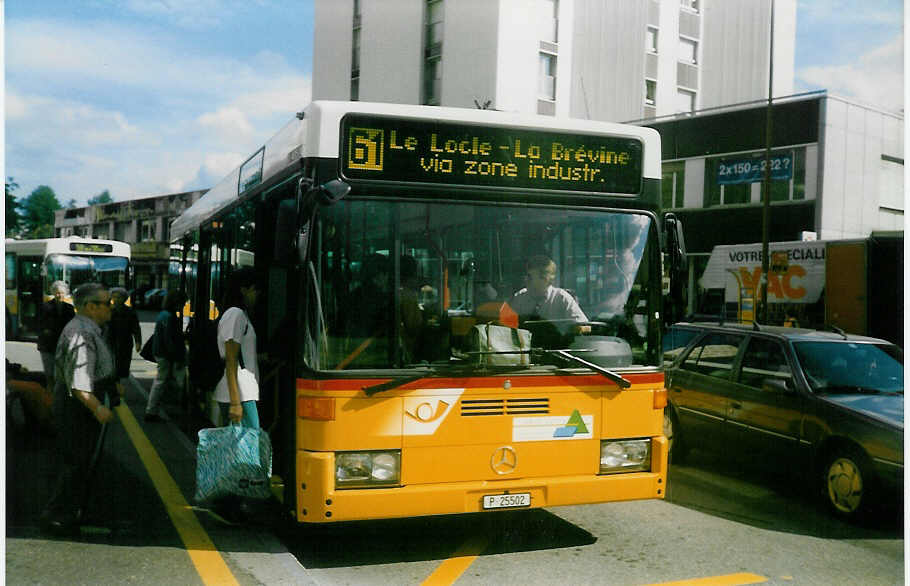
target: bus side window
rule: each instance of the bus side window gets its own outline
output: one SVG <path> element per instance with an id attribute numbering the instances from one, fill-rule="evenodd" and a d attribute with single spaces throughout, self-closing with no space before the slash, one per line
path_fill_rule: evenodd
<path id="1" fill-rule="evenodd" d="M 16 253 L 6 253 L 5 257 L 6 259 L 6 290 L 14 290 L 17 288 L 16 269 Z"/>

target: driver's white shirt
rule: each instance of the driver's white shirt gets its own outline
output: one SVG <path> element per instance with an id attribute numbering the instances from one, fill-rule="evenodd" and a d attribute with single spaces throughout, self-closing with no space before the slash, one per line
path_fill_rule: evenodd
<path id="1" fill-rule="evenodd" d="M 519 290 L 508 302 L 511 308 L 522 318 L 529 318 L 537 315 L 540 319 L 551 320 L 573 319 L 577 322 L 587 322 L 588 319 L 573 296 L 564 289 L 552 286 L 548 286 L 544 297 L 536 297 L 526 288 Z"/>

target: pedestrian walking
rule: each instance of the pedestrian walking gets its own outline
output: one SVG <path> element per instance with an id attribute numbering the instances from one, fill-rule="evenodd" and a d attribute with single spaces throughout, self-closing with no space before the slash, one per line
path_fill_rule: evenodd
<path id="1" fill-rule="evenodd" d="M 55 354 L 59 336 L 66 325 L 75 315 L 75 311 L 72 305 L 64 300 L 69 294 L 69 287 L 64 281 L 53 281 L 51 287 L 52 299 L 42 304 L 39 315 L 39 335 L 37 345 L 41 358 L 43 370 L 46 378 L 46 388 L 52 393 L 54 388 L 55 368 Z"/>
<path id="2" fill-rule="evenodd" d="M 125 303 L 129 296 L 128 290 L 117 287 L 110 290 L 112 302 L 111 318 L 105 329 L 105 338 L 113 352 L 116 376 L 118 385 L 124 385 L 128 377 L 134 347 L 137 353 L 141 350 L 141 332 L 138 317 L 136 311 Z"/>
<path id="3" fill-rule="evenodd" d="M 172 388 L 178 393 L 182 386 L 186 355 L 185 339 L 182 328 L 182 321 L 176 313 L 182 309 L 186 299 L 181 291 L 170 291 L 165 298 L 162 309 L 156 318 L 153 345 L 153 351 L 158 367 L 157 375 L 150 390 L 144 417 L 145 421 L 154 422 L 165 421 L 165 415 L 159 404 L 167 388 Z"/>
<path id="4" fill-rule="evenodd" d="M 110 295 L 105 286 L 99 283 L 90 283 L 79 286 L 74 294 L 74 304 L 79 313 L 62 329 L 55 357 L 55 378 L 53 416 L 57 434 L 58 452 L 62 460 L 55 491 L 42 516 L 42 528 L 56 534 L 69 534 L 75 531 L 85 515 L 84 507 L 88 504 L 89 484 L 93 470 L 92 461 L 104 424 L 114 419 L 114 413 L 103 401 L 114 394 L 114 362 L 112 353 L 102 335 L 102 326 L 109 321 L 111 312 Z"/>

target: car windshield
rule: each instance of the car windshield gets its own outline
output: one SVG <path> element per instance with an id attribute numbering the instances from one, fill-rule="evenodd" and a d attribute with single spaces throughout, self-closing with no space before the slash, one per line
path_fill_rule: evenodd
<path id="1" fill-rule="evenodd" d="M 903 366 L 902 351 L 896 346 L 888 344 L 841 341 L 814 341 L 812 342 L 794 342 L 794 348 L 811 387 L 815 392 L 833 394 L 876 393 L 903 393 Z"/>
<path id="2" fill-rule="evenodd" d="M 315 274 L 320 290 L 307 292 L 309 304 L 304 324 L 311 342 L 304 360 L 318 370 L 399 368 L 420 365 L 469 367 L 479 363 L 513 366 L 534 365 L 527 348 L 579 349 L 579 356 L 605 367 L 653 364 L 658 360 L 656 306 L 660 297 L 656 276 L 656 235 L 651 216 L 639 213 L 556 209 L 552 208 L 347 199 L 319 211 L 312 250 L 310 270 Z M 525 354 L 478 354 L 482 352 L 508 352 L 513 349 L 525 349 Z"/>
<path id="3" fill-rule="evenodd" d="M 58 281 L 64 281 L 72 291 L 81 284 L 89 282 L 100 282 L 109 287 L 125 287 L 127 283 L 127 270 L 129 263 L 128 259 L 123 257 L 114 257 L 82 255 L 54 254 L 48 256 L 45 263 L 47 274 L 48 289 L 47 294 L 51 294 L 49 288 L 51 283 Z"/>

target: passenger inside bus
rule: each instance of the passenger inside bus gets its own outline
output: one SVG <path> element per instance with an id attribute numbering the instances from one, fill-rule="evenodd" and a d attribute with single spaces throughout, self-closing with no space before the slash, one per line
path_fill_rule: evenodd
<path id="1" fill-rule="evenodd" d="M 518 316 L 520 326 L 532 331 L 535 345 L 547 348 L 565 347 L 574 335 L 590 333 L 591 329 L 586 316 L 573 295 L 565 289 L 554 286 L 557 267 L 554 261 L 545 255 L 533 255 L 526 263 L 526 286 L 515 293 L 507 303 Z"/>
<path id="2" fill-rule="evenodd" d="M 651 348 L 646 345 L 654 313 L 647 310 L 654 297 L 645 284 L 653 265 L 645 248 L 650 223 L 634 214 L 618 214 L 602 219 L 586 212 L 557 220 L 541 211 L 516 208 L 505 216 L 492 216 L 469 206 L 345 201 L 321 211 L 320 292 L 310 305 L 321 313 L 311 334 L 322 350 L 310 360 L 332 370 L 408 367 L 418 364 L 455 365 L 473 362 L 475 355 L 471 334 L 476 326 L 490 324 L 531 331 L 531 346 L 546 349 L 581 348 L 590 358 L 603 353 L 599 347 L 625 340 L 624 352 L 643 362 Z"/>
<path id="3" fill-rule="evenodd" d="M 419 339 L 424 322 L 423 312 L 419 304 L 420 283 L 419 276 L 419 267 L 416 259 L 409 255 L 402 255 L 400 259 L 400 280 L 399 303 L 401 318 L 401 331 L 405 363 L 416 362 Z"/>

